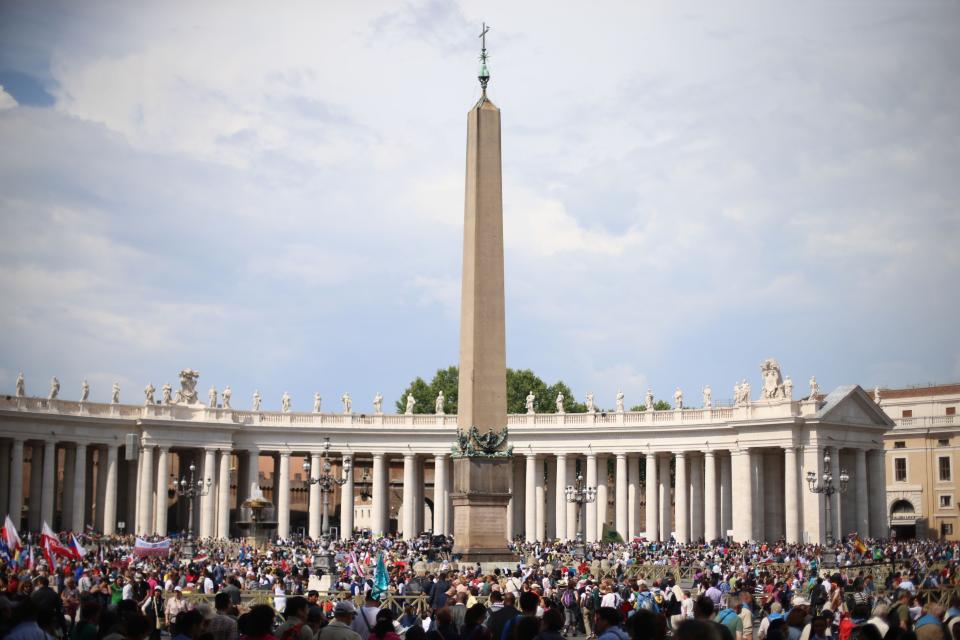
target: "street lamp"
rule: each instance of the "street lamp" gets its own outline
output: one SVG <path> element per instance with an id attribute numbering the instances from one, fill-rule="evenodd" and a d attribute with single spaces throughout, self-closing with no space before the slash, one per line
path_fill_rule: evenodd
<path id="1" fill-rule="evenodd" d="M 186 499 L 188 506 L 188 527 L 187 538 L 182 548 L 183 557 L 190 558 L 195 556 L 193 523 L 194 503 L 197 498 L 209 495 L 213 480 L 207 478 L 205 484 L 203 479 L 195 480 L 196 465 L 191 463 L 189 467 L 190 476 L 189 481 L 181 476 L 179 484 L 174 477 L 172 484 L 176 497 Z"/>
<path id="2" fill-rule="evenodd" d="M 577 505 L 577 509 L 578 521 L 582 520 L 582 505 L 586 503 L 591 503 L 595 501 L 597 496 L 597 491 L 596 487 L 586 486 L 582 476 L 578 474 L 575 481 L 575 485 L 568 485 L 565 489 L 565 495 L 566 501 Z M 576 539 L 579 547 L 581 540 L 580 526 L 577 527 Z"/>
<path id="3" fill-rule="evenodd" d="M 825 450 L 823 461 L 824 465 L 824 470 L 819 482 L 815 471 L 808 471 L 806 477 L 811 493 L 822 494 L 826 497 L 826 547 L 823 557 L 823 566 L 835 566 L 836 560 L 832 527 L 832 496 L 837 493 L 842 494 L 846 493 L 850 478 L 845 468 L 840 470 L 839 485 L 835 485 L 831 469 L 831 457 L 829 451 Z"/>
<path id="4" fill-rule="evenodd" d="M 322 500 L 322 525 L 321 534 L 324 539 L 329 539 L 329 496 L 333 489 L 334 485 L 341 486 L 347 482 L 352 468 L 352 462 L 350 456 L 344 456 L 340 477 L 333 477 L 332 472 L 332 464 L 329 457 L 330 439 L 326 436 L 321 454 L 321 466 L 320 475 L 314 479 L 310 474 L 312 466 L 309 461 L 306 456 L 303 465 L 308 484 L 318 484 L 321 492 Z"/>

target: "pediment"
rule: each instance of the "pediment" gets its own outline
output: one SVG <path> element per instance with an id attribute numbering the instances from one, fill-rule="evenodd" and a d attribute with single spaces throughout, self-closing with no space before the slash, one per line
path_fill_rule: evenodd
<path id="1" fill-rule="evenodd" d="M 884 430 L 894 427 L 895 424 L 859 385 L 847 385 L 835 388 L 824 400 L 815 417 L 820 421 L 838 424 L 848 424 L 862 426 L 875 426 Z"/>

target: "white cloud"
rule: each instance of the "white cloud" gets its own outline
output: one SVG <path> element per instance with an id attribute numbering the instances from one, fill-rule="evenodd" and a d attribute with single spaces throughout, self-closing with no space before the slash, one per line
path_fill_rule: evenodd
<path id="1" fill-rule="evenodd" d="M 0 85 L 0 110 L 9 109 L 18 106 L 17 101 L 4 89 L 3 85 Z"/>

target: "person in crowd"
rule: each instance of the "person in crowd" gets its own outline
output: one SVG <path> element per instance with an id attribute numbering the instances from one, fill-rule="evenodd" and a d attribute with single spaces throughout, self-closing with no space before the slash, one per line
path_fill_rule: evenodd
<path id="1" fill-rule="evenodd" d="M 704 595 L 697 598 L 694 604 L 694 617 L 696 620 L 709 622 L 714 627 L 714 633 L 718 635 L 723 640 L 736 640 L 727 626 L 714 620 L 714 604 L 711 598 Z"/>
<path id="2" fill-rule="evenodd" d="M 388 608 L 383 608 L 378 611 L 375 624 L 369 636 L 370 640 L 401 640 L 401 639 L 395 628 L 395 620 L 393 612 Z"/>
<path id="3" fill-rule="evenodd" d="M 618 609 L 610 607 L 600 607 L 597 611 L 595 617 L 595 628 L 598 640 L 629 640 L 629 635 L 621 628 L 622 620 L 622 615 Z"/>
<path id="4" fill-rule="evenodd" d="M 286 606 L 284 612 L 284 621 L 277 629 L 275 633 L 279 640 L 314 640 L 314 633 L 307 621 L 309 606 L 306 598 L 299 596 L 293 596 L 286 599 Z"/>
<path id="5" fill-rule="evenodd" d="M 340 600 L 334 605 L 333 612 L 334 618 L 320 633 L 319 640 L 361 640 L 360 636 L 352 627 L 354 620 L 358 613 L 356 608 L 350 600 Z"/>

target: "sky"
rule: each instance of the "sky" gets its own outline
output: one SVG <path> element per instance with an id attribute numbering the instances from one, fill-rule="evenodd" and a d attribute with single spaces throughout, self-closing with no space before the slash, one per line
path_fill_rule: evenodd
<path id="1" fill-rule="evenodd" d="M 316 390 L 333 411 L 346 391 L 361 412 L 379 390 L 390 408 L 410 380 L 457 362 L 467 110 L 476 102 L 480 23 L 489 23 L 490 98 L 502 109 L 508 367 L 532 369 L 549 383 L 562 378 L 581 400 L 588 391 L 609 408 L 619 388 L 637 405 L 648 387 L 667 400 L 678 386 L 695 405 L 705 384 L 721 402 L 743 377 L 760 387 L 760 362 L 773 356 L 801 393 L 813 374 L 825 390 L 843 384 L 887 387 L 960 380 L 960 250 L 960 4 L 953 2 L 394 2 L 4 2 L 0 3 L 0 301 L 0 390 L 10 393 L 21 370 L 30 394 L 45 395 L 55 374 L 66 398 L 78 398 L 83 378 L 91 384 L 91 400 L 108 401 L 115 380 L 125 402 L 140 402 L 145 383 L 176 385 L 180 368 L 200 370 L 199 390 L 231 385 L 235 407 L 246 407 L 255 388 L 273 410 L 288 390 L 295 410 L 310 411 Z"/>

